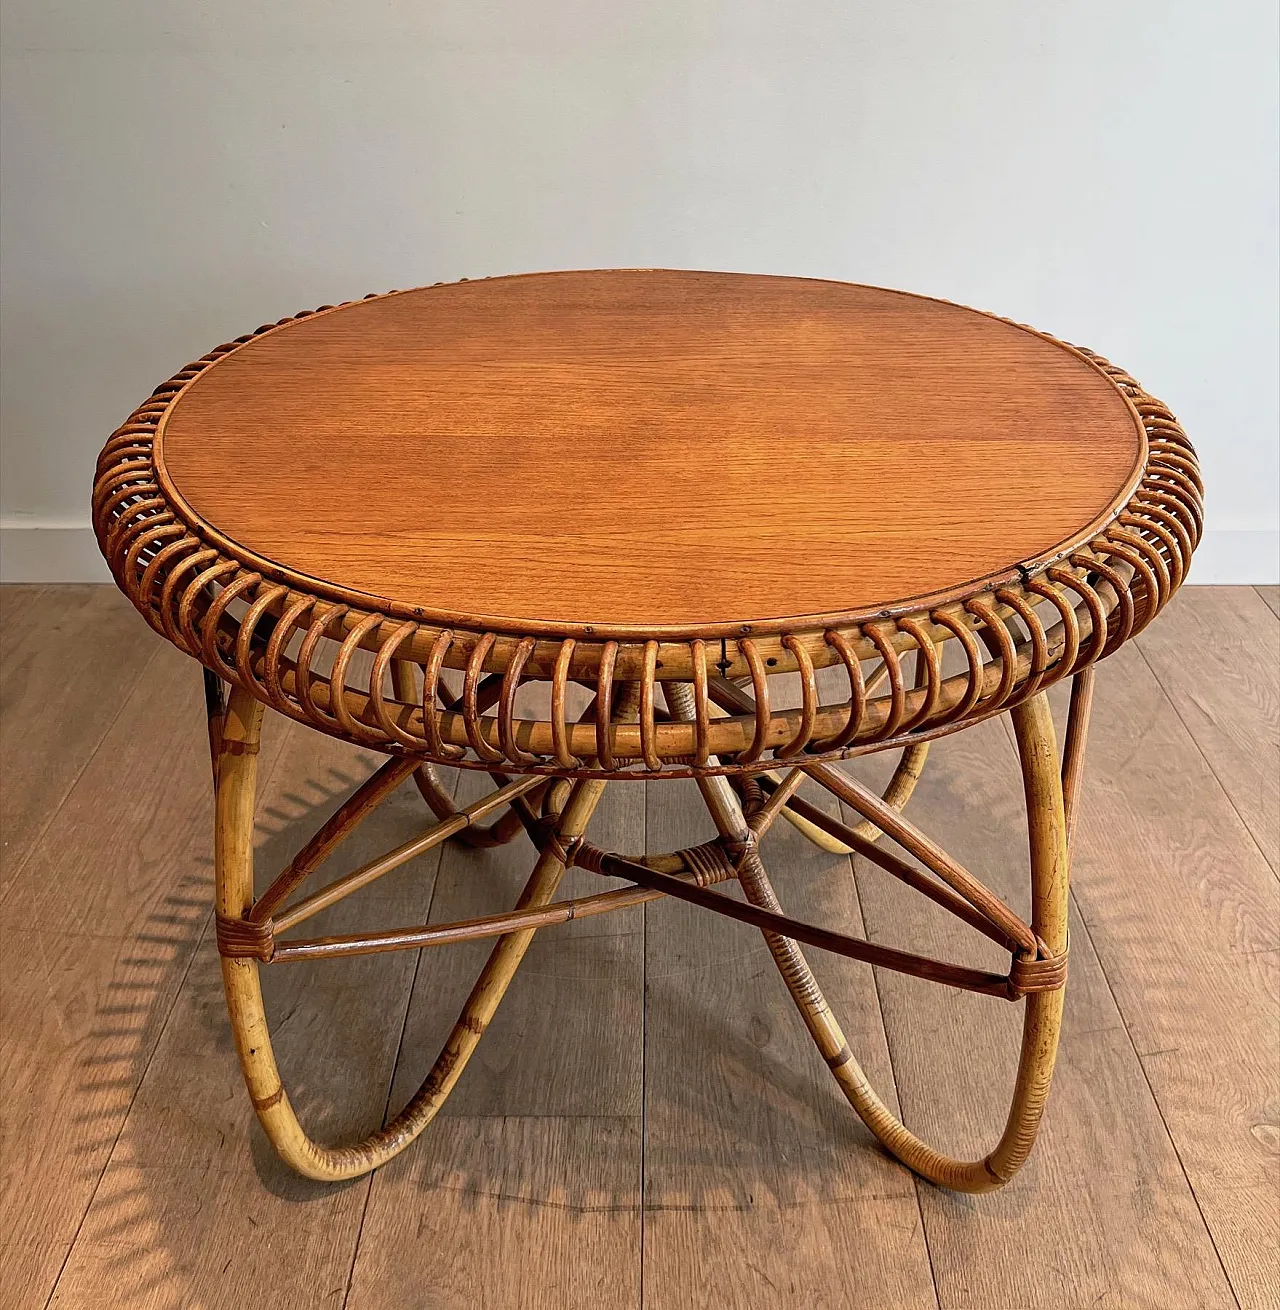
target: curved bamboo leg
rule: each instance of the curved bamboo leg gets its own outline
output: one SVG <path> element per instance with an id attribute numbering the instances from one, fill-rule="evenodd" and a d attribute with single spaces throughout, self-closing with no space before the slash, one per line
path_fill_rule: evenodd
<path id="1" fill-rule="evenodd" d="M 273 1052 L 256 959 L 223 957 L 221 962 L 229 1016 L 245 1080 L 260 1123 L 280 1157 L 299 1173 L 324 1182 L 356 1177 L 385 1163 L 411 1143 L 430 1123 L 453 1088 L 484 1033 L 537 930 L 525 929 L 499 937 L 428 1077 L 401 1112 L 389 1124 L 356 1143 L 332 1147 L 314 1142 L 300 1125 L 283 1084 Z M 216 835 L 216 903 L 219 914 L 238 919 L 246 913 L 253 899 L 253 837 L 258 745 L 263 705 L 236 688 L 223 715 L 217 776 Z M 605 784 L 593 779 L 576 783 L 559 820 L 562 840 L 583 833 Z M 548 902 L 554 895 L 565 869 L 549 850 L 542 851 L 517 907 L 531 908 Z"/>
<path id="2" fill-rule="evenodd" d="M 814 1040 L 851 1105 L 885 1148 L 909 1168 L 942 1188 L 973 1193 L 991 1191 L 1008 1181 L 1026 1161 L 1035 1140 L 1054 1071 L 1064 994 L 1063 988 L 1027 995 L 1019 1064 L 1012 1101 L 1003 1133 L 994 1148 L 979 1161 L 962 1161 L 935 1151 L 904 1126 L 880 1100 L 853 1055 L 798 945 L 788 938 L 765 933 L 772 955 Z M 1053 724 L 1046 696 L 1041 693 L 1011 710 L 1019 750 L 1028 818 L 1032 887 L 1032 927 L 1053 954 L 1066 949 L 1068 877 L 1066 827 Z M 753 903 L 775 911 L 780 907 L 758 855 L 752 848 L 739 869 L 746 898 Z M 740 839 L 745 826 L 736 798 L 727 789 L 707 787 L 702 791 L 722 835 Z"/>
<path id="3" fill-rule="evenodd" d="M 923 741 L 904 747 L 894 772 L 882 795 L 885 802 L 901 812 L 909 800 L 923 771 L 929 749 L 929 742 Z M 812 843 L 828 853 L 846 855 L 853 853 L 853 849 L 821 829 L 788 807 L 783 807 L 782 815 Z M 863 819 L 855 827 L 854 831 L 865 840 L 874 842 L 884 834 L 871 820 Z M 781 780 L 777 773 L 770 772 L 767 776 L 776 781 Z"/>

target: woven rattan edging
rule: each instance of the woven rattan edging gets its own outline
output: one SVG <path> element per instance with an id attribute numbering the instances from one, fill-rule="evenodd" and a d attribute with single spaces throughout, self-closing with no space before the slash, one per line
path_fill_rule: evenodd
<path id="1" fill-rule="evenodd" d="M 169 493 L 155 457 L 157 429 L 182 389 L 227 353 L 293 317 L 217 348 L 164 383 L 109 439 L 98 461 L 92 514 L 98 541 L 119 586 L 156 630 L 225 680 L 289 716 L 362 746 L 474 768 L 581 777 L 637 777 L 749 771 L 770 768 L 776 761 L 836 758 L 934 737 L 1006 709 L 1110 653 L 1153 618 L 1182 583 L 1202 530 L 1202 486 L 1194 451 L 1171 412 L 1119 368 L 1082 350 L 1132 404 L 1147 435 L 1147 461 L 1131 497 L 1094 537 L 936 605 L 884 609 L 832 623 L 797 621 L 791 631 L 696 635 L 679 640 L 582 634 L 560 637 L 413 617 L 392 603 L 347 593 L 260 563 L 258 567 Z M 655 694 L 658 684 L 673 680 L 692 682 L 697 712 L 691 722 L 669 720 Z M 516 710 L 521 683 L 532 679 L 550 683 L 550 717 L 524 719 Z M 635 724 L 610 721 L 615 684 L 640 683 L 641 712 Z M 801 707 L 776 711 L 769 692 L 775 674 L 800 673 Z M 596 693 L 594 715 L 578 723 L 565 712 L 569 684 L 583 683 Z M 847 674 L 845 698 L 828 704 L 819 697 L 817 670 L 835 665 Z M 964 671 L 945 676 L 941 654 L 947 640 L 964 653 Z M 421 695 L 403 696 L 404 667 L 420 669 Z M 440 677 L 446 668 L 462 672 L 457 696 Z M 733 681 L 750 681 L 752 696 L 740 695 Z"/>

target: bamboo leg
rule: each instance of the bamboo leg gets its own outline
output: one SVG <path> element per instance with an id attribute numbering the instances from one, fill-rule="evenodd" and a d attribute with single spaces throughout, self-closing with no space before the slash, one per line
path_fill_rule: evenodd
<path id="1" fill-rule="evenodd" d="M 1072 846 L 1078 814 L 1078 803 L 1083 774 L 1085 749 L 1090 719 L 1096 668 L 1091 663 L 1073 677 L 1062 765 L 1062 774 L 1068 848 Z"/>
<path id="2" fill-rule="evenodd" d="M 909 800 L 923 771 L 928 756 L 929 742 L 921 741 L 904 747 L 894 771 L 882 795 L 884 802 L 901 811 Z M 853 854 L 853 849 L 789 807 L 785 807 L 782 812 L 784 817 L 814 845 L 832 854 Z M 716 689 L 723 704 L 717 704 L 721 713 L 738 712 L 754 713 L 755 705 L 743 688 L 734 683 L 720 683 Z M 880 829 L 866 818 L 855 826 L 855 832 L 866 841 L 876 841 L 883 835 Z M 877 673 L 867 684 L 868 693 L 889 673 L 882 663 Z M 763 775 L 775 782 L 781 781 L 778 773 L 770 771 Z M 670 693 L 681 697 L 676 684 L 669 684 Z M 922 664 L 917 672 L 917 685 L 921 685 Z"/>
<path id="3" fill-rule="evenodd" d="M 819 1050 L 851 1105 L 885 1148 L 909 1168 L 939 1186 L 972 1194 L 993 1190 L 1009 1180 L 1025 1162 L 1035 1140 L 1052 1077 L 1061 1022 L 1064 989 L 1033 993 L 1025 998 L 1024 1027 L 1016 1081 L 1006 1125 L 997 1145 L 981 1160 L 961 1161 L 938 1152 L 914 1135 L 885 1106 L 867 1080 L 798 945 L 787 937 L 764 933 L 772 955 Z M 1032 884 L 1032 927 L 1053 954 L 1066 949 L 1068 870 L 1065 815 L 1052 718 L 1043 693 L 1011 710 L 1019 751 L 1027 807 Z M 731 789 L 707 785 L 702 793 L 721 834 L 738 841 L 746 825 Z M 752 847 L 740 865 L 740 879 L 749 902 L 778 912 L 778 902 L 757 851 Z M 672 706 L 683 718 L 683 706 Z"/>
<path id="4" fill-rule="evenodd" d="M 903 809 L 910 798 L 921 775 L 928 755 L 929 745 L 927 741 L 904 747 L 894 772 L 882 795 L 886 803 L 899 810 Z M 829 834 L 789 807 L 784 807 L 783 816 L 814 845 L 832 854 L 853 854 L 853 848 Z M 862 819 L 853 830 L 865 840 L 876 841 L 884 834 L 871 820 Z M 778 781 L 777 773 L 767 773 L 771 780 Z"/>
<path id="5" fill-rule="evenodd" d="M 223 957 L 222 968 L 229 1016 L 247 1087 L 264 1131 L 283 1160 L 297 1171 L 316 1180 L 333 1181 L 355 1177 L 374 1169 L 399 1153 L 426 1128 L 447 1098 L 493 1016 L 536 931 L 527 928 L 498 938 L 459 1018 L 427 1078 L 402 1111 L 387 1126 L 354 1144 L 331 1147 L 314 1142 L 300 1125 L 283 1084 L 273 1052 L 256 960 Z M 223 716 L 217 786 L 216 827 L 216 901 L 219 914 L 238 919 L 248 911 L 253 899 L 253 836 L 258 744 L 264 706 L 236 688 Z M 606 783 L 586 779 L 575 784 L 560 819 L 561 840 L 582 834 Z M 553 897 L 565 870 L 550 850 L 542 851 L 518 904 L 518 909 L 543 905 Z"/>

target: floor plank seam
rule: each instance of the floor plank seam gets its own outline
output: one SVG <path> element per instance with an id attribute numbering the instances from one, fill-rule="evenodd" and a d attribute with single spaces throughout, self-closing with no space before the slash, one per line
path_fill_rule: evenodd
<path id="1" fill-rule="evenodd" d="M 10 894 L 18 884 L 23 872 L 41 846 L 43 841 L 86 771 L 95 758 L 145 676 L 163 649 L 158 647 L 139 671 L 134 683 L 125 694 L 120 697 L 117 710 L 92 748 L 85 755 L 81 764 L 70 781 L 62 797 L 53 808 L 18 865 L 11 873 L 0 899 L 0 910 L 2 910 Z"/>
<path id="2" fill-rule="evenodd" d="M 103 1181 L 111 1165 L 117 1148 L 134 1109 L 135 1104 L 157 1052 L 160 1048 L 196 961 L 209 935 L 209 927 L 213 919 L 213 906 L 205 912 L 200 929 L 150 1050 L 143 1065 L 102 1166 L 88 1198 L 44 1305 L 45 1310 L 52 1304 L 78 1243 L 85 1222 L 92 1210 Z M 271 780 L 283 754 L 282 740 L 266 773 L 267 781 Z M 131 691 L 129 696 L 123 697 L 117 719 L 132 695 Z M 74 789 L 74 784 L 68 789 L 64 802 Z M 139 676 L 143 675 L 151 663 L 150 659 Z M 101 742 L 90 755 L 96 755 Z"/>
<path id="3" fill-rule="evenodd" d="M 641 974 L 642 998 L 641 1015 L 641 1067 L 639 1185 L 639 1217 L 638 1306 L 643 1310 L 645 1302 L 645 1255 L 647 1192 L 646 1158 L 647 1150 L 647 1106 L 648 1096 L 647 1069 L 649 1005 L 648 1000 L 648 904 L 641 904 L 642 963 Z M 650 844 L 648 799 L 650 784 L 646 783 L 642 794 L 644 850 L 648 853 Z"/>
<path id="4" fill-rule="evenodd" d="M 1242 1305 L 1225 1264 L 1176 1140 L 1169 1126 L 1159 1099 L 1148 1074 L 1142 1054 L 1138 1050 L 1122 1006 L 1113 986 L 1101 953 L 1096 946 L 1088 929 L 1072 888 L 1069 892 L 1072 904 L 1083 927 L 1102 977 L 1122 1022 L 1126 1038 L 1143 1077 L 1153 1104 L 1174 1154 L 1217 1260 L 1227 1288 L 1238 1310 Z"/>
<path id="5" fill-rule="evenodd" d="M 1269 597 L 1265 594 L 1264 587 L 1267 583 L 1262 585 L 1256 585 L 1252 588 L 1259 596 L 1263 602 L 1272 612 L 1277 622 L 1280 623 L 1280 613 L 1276 609 Z M 1272 589 L 1275 589 L 1274 584 L 1272 584 Z"/>
<path id="6" fill-rule="evenodd" d="M 921 1179 L 913 1174 L 912 1179 L 922 1243 L 924 1247 L 936 1308 L 941 1310 L 942 1304 L 924 1210 L 922 1190 L 925 1185 Z M 890 1083 L 894 1104 L 901 1119 L 903 1112 L 897 1082 L 897 1070 L 885 1012 L 878 970 L 873 966 L 870 970 L 890 1067 Z M 861 892 L 856 871 L 858 866 L 856 856 L 851 853 L 846 858 L 858 903 L 859 927 L 870 938 L 861 904 Z M 843 815 L 845 808 L 842 804 L 840 808 Z"/>
<path id="7" fill-rule="evenodd" d="M 1152 676 L 1163 698 L 1168 704 L 1206 766 L 1251 843 L 1258 852 L 1264 864 L 1280 882 L 1280 871 L 1262 848 L 1252 829 L 1245 819 L 1191 727 L 1182 714 L 1175 700 L 1164 684 L 1155 668 L 1147 657 L 1140 638 L 1133 643 L 1140 657 Z"/>
<path id="8" fill-rule="evenodd" d="M 1094 939 L 1082 906 L 1079 902 L 1074 884 L 1074 867 L 1069 865 L 1069 895 L 1071 906 L 1114 1005 L 1126 1038 L 1142 1076 L 1152 1102 L 1178 1164 L 1190 1195 L 1195 1205 L 1227 1287 L 1238 1310 L 1241 1303 L 1231 1280 L 1176 1141 L 1165 1117 L 1164 1112 L 1147 1072 L 1142 1055 L 1137 1048 L 1128 1021 L 1104 963 L 1103 956 Z M 1007 716 L 1001 716 L 1007 739 L 1013 746 L 1013 738 Z M 1162 684 L 1156 678 L 1161 694 L 1172 703 Z M 1155 678 L 1155 674 L 1143 655 L 1144 662 Z M 1222 790 L 1215 773 L 1215 780 Z"/>
<path id="9" fill-rule="evenodd" d="M 156 1037 L 132 1092 L 100 1171 L 87 1200 L 54 1282 L 44 1303 L 45 1310 L 51 1306 L 79 1241 L 84 1224 L 93 1208 L 103 1181 L 109 1169 L 148 1072 L 167 1031 L 168 1027 L 196 960 L 206 940 L 213 913 L 211 908 L 206 914 L 199 934 L 168 1006 Z"/>
<path id="10" fill-rule="evenodd" d="M 402 1057 L 409 1016 L 424 953 L 422 947 L 416 952 L 413 970 L 405 994 L 400 1033 L 395 1056 L 389 1075 L 382 1122 L 384 1127 L 391 1116 L 391 1100 Z M 368 1211 L 378 1174 L 376 1170 L 368 1176 L 342 1302 L 342 1310 L 346 1310 L 352 1290 Z M 442 849 L 436 857 L 436 870 L 423 922 L 430 923 L 439 884 L 445 853 Z M 455 774 L 452 787 L 449 791 L 450 798 L 456 802 L 457 790 L 461 775 Z"/>

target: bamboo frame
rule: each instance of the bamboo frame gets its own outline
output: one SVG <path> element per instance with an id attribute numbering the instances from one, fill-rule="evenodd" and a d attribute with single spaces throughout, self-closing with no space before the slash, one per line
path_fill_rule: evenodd
<path id="1" fill-rule="evenodd" d="M 163 419 L 185 387 L 250 336 L 208 354 L 156 391 L 109 440 L 100 457 L 93 501 L 95 532 L 117 582 L 154 629 L 203 664 L 216 799 L 216 928 L 230 1020 L 247 1087 L 262 1127 L 280 1156 L 298 1172 L 326 1182 L 358 1176 L 388 1161 L 424 1131 L 454 1088 L 538 929 L 671 895 L 761 930 L 811 1037 L 852 1107 L 888 1151 L 925 1178 L 956 1191 L 987 1192 L 1009 1180 L 1030 1154 L 1052 1078 L 1066 978 L 1068 855 L 1078 811 L 1095 665 L 1150 622 L 1182 583 L 1202 530 L 1202 486 L 1193 449 L 1171 413 L 1121 370 L 1087 351 L 1075 352 L 1110 380 L 1142 425 L 1145 458 L 1126 494 L 1081 535 L 1000 575 L 867 611 L 779 618 L 703 631 L 493 623 L 473 615 L 423 612 L 291 574 L 228 540 L 177 497 L 163 467 Z M 474 941 L 494 943 L 460 1016 L 424 1083 L 388 1125 L 356 1143 L 328 1147 L 311 1139 L 296 1118 L 274 1057 L 258 974 L 264 965 Z M 802 943 L 941 984 L 1025 1004 L 1022 1045 L 1008 1119 L 996 1144 L 980 1161 L 941 1155 L 893 1117 L 867 1081 L 807 964 Z M 852 853 L 902 881 L 1011 953 L 1008 973 L 984 972 L 910 954 L 786 916 L 766 870 L 760 846 L 780 816 L 826 850 Z M 903 814 L 935 738 L 1007 712 L 1015 730 L 1028 820 L 1033 912 L 1025 922 Z M 326 937 L 291 937 L 298 925 L 447 839 L 485 847 L 526 832 L 538 855 L 516 906 L 479 919 Z M 389 757 L 255 899 L 252 844 L 259 735 L 265 708 Z M 607 782 L 693 776 L 717 836 L 687 850 L 626 857 L 589 844 L 585 828 Z M 410 777 L 436 821 L 416 838 L 315 891 L 302 888 L 341 841 Z M 432 769 L 437 763 L 490 772 L 496 790 L 457 810 Z M 841 759 L 892 749 L 902 753 L 886 790 L 878 796 L 835 766 Z M 555 899 L 565 868 L 575 864 L 630 885 L 577 899 Z M 1073 687 L 1061 763 L 1045 692 L 1066 678 Z M 833 818 L 798 792 L 808 784 L 824 787 L 861 816 L 852 826 Z M 551 706 L 543 719 L 519 714 L 521 687 L 545 682 Z M 777 709 L 770 686 L 780 674 L 799 673 L 801 705 Z M 571 723 L 566 709 L 571 682 L 594 694 L 585 714 Z M 846 694 L 823 701 L 817 673 L 842 670 Z M 742 883 L 745 903 L 714 890 L 730 878 Z M 944 651 L 958 653 L 962 668 L 944 675 Z"/>
<path id="2" fill-rule="evenodd" d="M 446 815 L 419 837 L 291 904 L 285 904 L 327 853 L 414 771 L 414 761 L 392 756 L 329 820 L 263 894 L 254 899 L 252 841 L 258 743 L 264 706 L 241 688 L 224 701 L 215 680 L 207 684 L 216 790 L 216 911 L 228 1009 L 247 1087 L 262 1127 L 281 1157 L 300 1173 L 326 1182 L 354 1177 L 386 1162 L 416 1138 L 437 1114 L 482 1036 L 537 929 L 673 895 L 761 929 L 811 1036 L 855 1111 L 890 1152 L 921 1175 L 956 1191 L 988 1191 L 1011 1178 L 1031 1150 L 1050 1082 L 1059 1029 L 1066 957 L 1067 822 L 1062 781 L 1079 779 L 1090 684 L 1077 684 L 1068 723 L 1068 748 L 1059 773 L 1052 721 L 1043 692 L 1012 709 L 1024 779 L 1032 860 L 1033 920 L 1027 925 L 904 817 L 896 806 L 826 764 L 809 762 L 789 769 L 783 780 L 742 781 L 741 798 L 725 776 L 709 772 L 697 781 L 719 837 L 698 848 L 640 859 L 614 855 L 590 846 L 582 834 L 606 782 L 590 778 L 576 781 L 563 808 L 540 815 L 531 802 L 546 784 L 534 774 L 512 781 L 496 774 L 497 790 L 471 805 Z M 356 1143 L 332 1147 L 313 1142 L 296 1118 L 274 1057 L 257 971 L 262 964 L 441 945 L 494 938 L 494 949 L 431 1072 L 407 1105 L 387 1126 Z M 979 1162 L 961 1162 L 937 1153 L 891 1116 L 865 1079 L 801 952 L 801 942 L 954 987 L 1025 1002 L 1024 1037 L 1009 1120 L 996 1147 Z M 907 882 L 1012 952 L 1009 975 L 992 974 L 919 957 L 786 917 L 765 871 L 758 844 L 791 804 L 816 827 Z M 293 939 L 279 935 L 504 806 L 534 839 L 540 853 L 524 892 L 513 911 L 474 920 L 328 938 Z M 803 801 L 794 794 L 805 779 L 820 783 L 862 812 L 879 835 L 889 835 L 926 867 L 926 874 Z M 631 886 L 573 900 L 553 900 L 563 871 L 572 864 L 631 880 Z M 672 717 L 680 720 L 697 711 L 693 687 L 670 682 L 665 689 Z M 639 685 L 625 684 L 612 709 L 617 719 L 643 711 Z M 746 905 L 709 889 L 730 877 L 743 883 Z"/>

